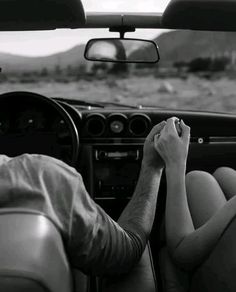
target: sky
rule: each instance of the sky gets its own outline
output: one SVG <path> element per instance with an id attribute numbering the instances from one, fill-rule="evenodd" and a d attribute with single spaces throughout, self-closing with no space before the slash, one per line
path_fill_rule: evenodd
<path id="1" fill-rule="evenodd" d="M 82 2 L 86 11 L 116 11 L 137 12 L 163 12 L 169 1 L 170 0 L 99 0 L 101 1 L 95 0 L 82 0 Z"/>
<path id="2" fill-rule="evenodd" d="M 50 31 L 20 32 L 0 32 L 0 52 L 4 52 L 14 54 L 28 56 L 44 56 L 67 50 L 79 44 L 87 42 L 90 38 L 99 37 L 113 37 L 118 35 L 110 33 L 106 30 L 79 29 L 73 30 L 67 29 Z M 93 11 L 102 12 L 163 12 L 169 1 L 170 0 L 91 0 L 82 0 L 86 12 L 95 12 Z M 162 31 L 152 30 L 137 30 L 137 32 L 131 34 L 127 34 L 127 37 L 137 37 L 150 39 L 158 35 Z"/>

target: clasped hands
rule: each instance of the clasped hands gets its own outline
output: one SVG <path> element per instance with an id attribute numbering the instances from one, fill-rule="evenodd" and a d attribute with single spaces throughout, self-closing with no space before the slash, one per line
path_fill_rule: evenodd
<path id="1" fill-rule="evenodd" d="M 153 128 L 147 137 L 144 146 L 144 152 L 143 163 L 157 168 L 170 167 L 175 167 L 186 166 L 190 139 L 190 127 L 185 124 L 183 120 L 179 120 L 177 117 L 172 117 L 167 120 L 160 123 L 153 127 Z"/>

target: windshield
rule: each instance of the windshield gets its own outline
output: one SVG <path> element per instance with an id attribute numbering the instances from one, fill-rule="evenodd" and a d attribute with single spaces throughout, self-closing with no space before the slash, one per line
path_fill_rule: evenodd
<path id="1" fill-rule="evenodd" d="M 12 91 L 32 91 L 51 97 L 57 97 L 95 102 L 108 102 L 122 104 L 162 107 L 175 110 L 180 109 L 208 111 L 230 113 L 236 113 L 236 33 L 231 32 L 170 31 L 158 30 L 138 30 L 134 33 L 127 34 L 127 37 L 138 37 L 153 40 L 159 45 L 161 61 L 157 64 L 152 65 L 144 64 L 125 64 L 127 65 L 86 61 L 83 56 L 85 43 L 91 38 L 104 37 L 117 37 L 117 33 L 109 33 L 104 30 L 62 30 L 38 32 L 0 32 L 0 66 L 3 70 L 0 74 L 0 93 Z M 143 50 L 134 47 L 136 53 L 142 54 Z"/>

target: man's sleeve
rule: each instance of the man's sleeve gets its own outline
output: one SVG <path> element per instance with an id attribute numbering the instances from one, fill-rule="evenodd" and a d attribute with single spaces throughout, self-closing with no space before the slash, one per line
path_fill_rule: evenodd
<path id="1" fill-rule="evenodd" d="M 84 186 L 82 179 L 80 179 L 74 193 L 73 203 L 72 204 L 69 242 L 67 247 L 70 260 L 73 266 L 78 268 L 87 273 L 98 275 L 111 275 L 124 273 L 130 270 L 139 260 L 145 247 L 145 242 L 139 235 L 134 233 L 130 230 L 125 230 L 121 227 L 105 213 L 105 211 L 101 208 L 91 199 Z"/>

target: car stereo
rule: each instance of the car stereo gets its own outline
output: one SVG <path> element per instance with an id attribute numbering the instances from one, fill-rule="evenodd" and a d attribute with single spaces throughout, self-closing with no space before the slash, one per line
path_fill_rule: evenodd
<path id="1" fill-rule="evenodd" d="M 111 198 L 115 199 L 131 197 L 134 191 L 138 178 L 142 156 L 142 145 L 102 145 L 100 146 L 95 146 L 93 150 L 93 166 L 94 176 L 95 198 Z"/>

